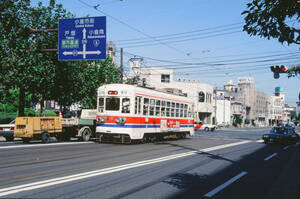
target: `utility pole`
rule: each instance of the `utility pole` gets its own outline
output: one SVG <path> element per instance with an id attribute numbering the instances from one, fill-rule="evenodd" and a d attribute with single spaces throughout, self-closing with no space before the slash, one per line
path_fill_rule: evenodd
<path id="1" fill-rule="evenodd" d="M 38 58 L 37 56 L 39 52 L 58 52 L 58 49 L 38 49 L 40 48 L 39 43 L 39 33 L 46 32 L 58 32 L 58 29 L 38 29 L 28 28 L 28 29 L 31 33 L 35 34 L 36 38 L 36 54 L 35 59 L 37 66 L 38 64 Z M 44 103 L 44 98 L 43 94 L 41 94 L 42 96 L 40 102 L 40 114 L 41 116 L 45 116 Z"/>
<path id="2" fill-rule="evenodd" d="M 120 74 L 121 72 L 120 76 L 120 80 L 122 84 L 123 82 L 123 48 L 121 48 L 120 51 Z"/>

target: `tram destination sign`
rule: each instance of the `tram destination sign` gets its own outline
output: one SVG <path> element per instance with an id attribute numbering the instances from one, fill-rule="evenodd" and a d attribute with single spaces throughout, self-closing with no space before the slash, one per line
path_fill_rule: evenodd
<path id="1" fill-rule="evenodd" d="M 63 19 L 59 19 L 58 40 L 58 60 L 62 61 L 67 60 L 89 60 L 106 59 L 106 16 L 100 17 L 93 17 L 79 18 Z"/>

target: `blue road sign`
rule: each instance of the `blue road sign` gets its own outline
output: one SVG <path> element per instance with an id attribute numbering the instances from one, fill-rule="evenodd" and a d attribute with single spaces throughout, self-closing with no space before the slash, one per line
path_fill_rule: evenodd
<path id="1" fill-rule="evenodd" d="M 58 60 L 87 60 L 106 59 L 106 16 L 102 17 L 95 17 L 79 18 L 63 19 L 59 19 L 58 40 L 59 44 L 58 50 L 59 54 L 58 56 Z"/>

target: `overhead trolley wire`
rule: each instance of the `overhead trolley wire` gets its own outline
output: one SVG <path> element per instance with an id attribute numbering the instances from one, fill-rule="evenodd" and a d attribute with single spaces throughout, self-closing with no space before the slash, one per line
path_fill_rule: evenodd
<path id="1" fill-rule="evenodd" d="M 268 61 L 274 61 L 285 58 L 285 56 L 291 56 L 298 55 L 300 52 L 273 54 L 269 55 L 252 57 L 235 59 L 223 60 L 216 61 L 212 62 L 213 61 L 207 62 L 180 62 L 169 60 L 164 60 L 148 57 L 136 55 L 128 52 L 125 52 L 125 53 L 133 56 L 142 57 L 142 58 L 165 63 L 170 63 L 170 65 L 155 65 L 155 67 L 166 67 L 164 68 L 173 67 L 169 69 L 188 68 L 190 68 L 190 66 L 221 66 L 232 65 L 245 64 L 261 62 Z M 268 58 L 272 58 L 275 57 L 278 59 L 261 60 L 259 59 Z M 239 61 L 249 61 L 247 62 L 237 62 Z M 253 61 L 249 62 L 251 61 L 249 60 L 255 60 Z M 183 66 L 181 67 L 176 67 L 178 66 Z"/>
<path id="2" fill-rule="evenodd" d="M 164 43 L 166 44 L 177 43 L 189 41 L 203 39 L 211 38 L 221 36 L 232 34 L 238 33 L 242 33 L 242 31 L 230 31 L 230 32 L 214 34 L 214 35 L 203 36 L 201 37 L 196 37 L 185 39 L 170 41 L 165 41 Z M 140 44 L 136 45 L 132 44 L 127 46 L 124 46 L 124 48 L 131 48 L 142 47 L 155 46 L 160 44 L 158 43 L 149 43 L 148 41 L 148 44 Z"/>
<path id="3" fill-rule="evenodd" d="M 175 51 L 176 51 L 181 54 L 187 55 L 187 53 L 166 43 L 161 41 L 150 35 L 130 25 L 124 22 L 119 19 L 108 14 L 100 10 L 96 7 L 92 6 L 85 2 L 81 0 L 78 0 L 78 1 L 87 6 L 93 9 L 94 9 L 100 13 L 107 16 L 116 21 L 141 34 L 145 36 L 146 37 L 150 38 L 155 41 L 162 45 L 163 45 Z"/>
<path id="4" fill-rule="evenodd" d="M 155 36 L 155 38 L 161 38 L 159 39 L 166 37 L 182 35 L 189 34 L 197 32 L 203 32 L 209 30 L 213 30 L 221 28 L 233 26 L 235 25 L 242 24 L 242 22 L 237 22 L 239 23 L 234 23 L 230 24 L 222 25 L 209 28 L 201 29 L 190 31 L 183 32 L 179 33 L 168 34 Z M 120 40 L 115 40 L 115 42 L 125 42 L 130 41 L 145 40 L 148 38 L 144 37 L 142 38 L 136 38 Z"/>

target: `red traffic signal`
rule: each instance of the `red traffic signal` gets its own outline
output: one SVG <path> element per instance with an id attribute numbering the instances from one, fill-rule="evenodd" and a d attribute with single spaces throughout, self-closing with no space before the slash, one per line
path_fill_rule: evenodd
<path id="1" fill-rule="evenodd" d="M 279 66 L 278 65 L 276 66 L 271 66 L 270 68 L 271 70 L 274 74 L 274 78 L 277 79 L 281 76 L 278 74 L 282 73 L 286 73 L 288 72 L 288 68 L 287 67 L 283 65 Z"/>
<path id="2" fill-rule="evenodd" d="M 288 69 L 287 67 L 283 65 L 279 66 L 278 65 L 276 66 L 271 66 L 270 68 L 272 72 L 277 73 L 286 73 Z"/>

